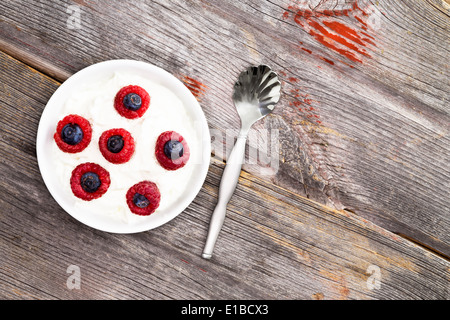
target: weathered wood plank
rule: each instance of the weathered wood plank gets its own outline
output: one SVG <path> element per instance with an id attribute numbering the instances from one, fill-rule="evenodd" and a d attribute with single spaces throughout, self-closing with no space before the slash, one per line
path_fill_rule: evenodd
<path id="1" fill-rule="evenodd" d="M 1 16 L 0 43 L 6 52 L 61 81 L 85 66 L 107 59 L 128 58 L 151 62 L 173 73 L 186 83 L 198 97 L 212 128 L 224 133 L 225 128 L 237 131 L 239 120 L 230 99 L 233 81 L 238 73 L 249 64 L 268 63 L 279 73 L 283 81 L 283 96 L 274 113 L 256 125 L 257 129 L 279 129 L 279 168 L 265 178 L 281 186 L 337 209 L 347 209 L 395 233 L 402 234 L 450 257 L 449 171 L 448 160 L 450 156 L 448 96 L 449 17 L 447 4 L 442 1 L 402 1 L 384 0 L 374 3 L 366 1 L 244 1 L 224 2 L 182 1 L 137 3 L 131 2 L 87 1 L 55 2 L 4 1 L 0 4 Z M 80 28 L 73 29 L 73 11 L 68 10 L 69 5 L 79 6 Z M 245 165 L 244 170 L 261 177 L 258 166 Z M 252 146 L 261 147 L 266 141 L 262 139 Z M 227 154 L 219 151 L 216 156 Z"/>
<path id="2" fill-rule="evenodd" d="M 241 175 L 237 190 L 230 203 L 227 219 L 219 239 L 214 258 L 210 262 L 200 258 L 206 235 L 210 215 L 215 205 L 220 177 L 224 167 L 224 162 L 212 161 L 206 182 L 194 202 L 179 216 L 172 221 L 152 231 L 130 235 L 117 235 L 94 230 L 77 222 L 62 210 L 47 191 L 41 179 L 34 151 L 34 142 L 40 115 L 48 98 L 57 87 L 58 83 L 0 52 L 0 94 L 1 98 L 0 111 L 1 138 L 0 143 L 0 225 L 2 231 L 0 235 L 0 297 L 10 299 L 449 299 L 450 262 L 350 212 L 334 210 L 244 172 Z M 69 290 L 66 285 L 68 277 L 67 268 L 72 265 L 79 266 L 81 274 L 81 289 Z M 380 269 L 380 289 L 370 288 L 370 265 Z"/>

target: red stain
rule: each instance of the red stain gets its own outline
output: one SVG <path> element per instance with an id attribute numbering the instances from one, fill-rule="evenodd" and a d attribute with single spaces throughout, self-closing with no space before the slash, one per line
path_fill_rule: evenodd
<path id="1" fill-rule="evenodd" d="M 331 32 L 330 32 L 317 22 L 312 20 L 308 21 L 309 25 L 316 29 L 318 31 L 325 36 L 328 41 L 327 42 L 329 43 L 329 47 L 337 48 L 337 46 L 333 43 L 336 42 L 365 56 L 370 57 L 363 49 L 361 49 L 351 42 L 348 41 L 344 38 Z M 333 50 L 337 51 L 339 50 L 335 49 Z M 338 33 L 336 30 L 335 31 Z"/>
<path id="2" fill-rule="evenodd" d="M 294 17 L 294 22 L 303 27 L 304 27 L 303 22 L 303 20 L 307 20 L 311 18 L 313 16 L 313 12 L 310 10 L 298 10 Z"/>
<path id="3" fill-rule="evenodd" d="M 302 9 L 304 10 L 299 9 L 294 6 L 289 6 L 288 8 L 289 11 L 286 11 L 283 14 L 283 18 L 284 16 L 286 20 L 289 16 L 289 12 L 290 11 L 296 11 L 294 17 L 294 21 L 298 23 L 301 23 L 301 19 L 303 18 L 307 19 L 312 18 L 331 17 L 342 16 L 348 16 L 349 14 L 352 10 L 344 9 L 346 10 L 324 10 L 322 11 L 318 10 Z M 288 13 L 286 16 L 285 14 L 286 12 Z"/>
<path id="4" fill-rule="evenodd" d="M 308 54 L 312 54 L 312 51 L 308 49 L 302 47 L 301 49 L 304 50 L 304 51 L 310 53 Z"/>
<path id="5" fill-rule="evenodd" d="M 306 118 L 317 123 L 321 123 L 321 120 L 315 120 L 321 118 L 317 112 L 317 107 L 320 103 L 316 100 L 312 99 L 308 93 L 303 93 L 306 89 L 302 87 L 292 87 L 289 91 L 290 95 L 289 96 L 289 106 L 294 107 L 298 111 L 301 116 Z M 289 77 L 289 85 L 293 86 L 298 83 L 300 83 L 300 79 L 293 77 Z"/>
<path id="6" fill-rule="evenodd" d="M 206 90 L 208 87 L 199 81 L 190 77 L 186 76 L 185 75 L 182 79 L 182 80 L 185 85 L 197 99 L 198 100 L 205 94 Z"/>
<path id="7" fill-rule="evenodd" d="M 373 39 L 371 40 L 375 40 L 375 38 L 368 34 L 364 32 L 361 32 L 361 34 L 367 37 Z"/>
<path id="8" fill-rule="evenodd" d="M 302 101 L 298 100 L 293 100 L 295 101 L 290 102 L 290 105 L 292 105 L 296 107 L 301 111 L 301 108 L 298 108 L 302 105 Z"/>
<path id="9" fill-rule="evenodd" d="M 292 12 L 293 21 L 304 29 L 311 36 L 320 43 L 333 51 L 338 53 L 353 62 L 363 63 L 363 58 L 370 58 L 371 56 L 368 52 L 369 45 L 376 46 L 373 37 L 367 33 L 368 27 L 366 21 L 369 15 L 365 10 L 358 5 L 358 0 L 346 2 L 349 6 L 342 10 L 338 10 L 320 9 L 326 1 L 320 2 L 318 7 L 311 10 L 307 8 L 301 9 L 294 5 L 289 6 L 283 14 L 283 19 L 288 19 Z M 324 57 L 318 56 L 321 59 L 331 65 L 335 65 L 333 61 Z M 312 55 L 312 50 L 299 46 L 300 49 Z M 338 20 L 334 18 L 343 17 Z"/>
<path id="10" fill-rule="evenodd" d="M 354 18 L 359 22 L 362 24 L 362 29 L 367 30 L 368 25 L 360 18 L 356 15 L 354 15 Z"/>
<path id="11" fill-rule="evenodd" d="M 323 24 L 328 27 L 328 28 L 357 43 L 361 45 L 365 46 L 367 45 L 363 42 L 365 38 L 362 38 L 355 30 L 340 22 L 336 21 L 323 21 Z"/>
<path id="12" fill-rule="evenodd" d="M 359 10 L 363 15 L 364 16 L 368 16 L 368 15 L 363 9 L 358 6 L 358 1 L 355 0 L 353 4 L 353 5 L 352 9 L 355 10 Z"/>
<path id="13" fill-rule="evenodd" d="M 355 55 L 347 50 L 343 49 L 342 49 L 337 46 L 328 38 L 324 37 L 324 35 L 317 33 L 312 30 L 310 30 L 310 35 L 314 36 L 315 39 L 327 47 L 337 52 L 351 60 L 355 62 L 359 62 L 362 63 L 362 60 L 358 59 Z"/>
<path id="14" fill-rule="evenodd" d="M 332 65 L 334 65 L 334 62 L 324 57 L 320 57 L 322 60 Z"/>
<path id="15" fill-rule="evenodd" d="M 367 38 L 363 38 L 361 39 L 368 43 L 376 47 L 376 44 L 369 39 Z"/>

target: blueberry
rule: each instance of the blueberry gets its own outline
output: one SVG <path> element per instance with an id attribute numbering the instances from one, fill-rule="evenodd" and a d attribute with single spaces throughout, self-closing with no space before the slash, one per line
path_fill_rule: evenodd
<path id="1" fill-rule="evenodd" d="M 97 191 L 101 184 L 98 174 L 97 174 L 93 172 L 88 172 L 84 174 L 83 174 L 80 180 L 80 183 L 83 190 L 90 193 Z"/>
<path id="2" fill-rule="evenodd" d="M 122 136 L 118 135 L 114 135 L 110 137 L 107 142 L 107 148 L 110 152 L 114 153 L 118 153 L 123 149 L 124 145 L 124 140 Z"/>
<path id="3" fill-rule="evenodd" d="M 64 142 L 70 145 L 75 145 L 82 141 L 83 136 L 83 132 L 79 125 L 74 123 L 69 123 L 64 126 L 61 132 L 61 137 Z"/>
<path id="4" fill-rule="evenodd" d="M 171 140 L 167 142 L 166 142 L 164 146 L 164 152 L 167 157 L 173 160 L 175 160 L 182 157 L 184 152 L 183 144 L 179 141 L 175 140 Z"/>
<path id="5" fill-rule="evenodd" d="M 150 202 L 144 195 L 137 193 L 136 193 L 133 198 L 133 202 L 137 207 L 142 208 L 146 208 L 150 203 Z"/>
<path id="6" fill-rule="evenodd" d="M 124 97 L 123 102 L 124 106 L 128 109 L 134 111 L 138 110 L 141 106 L 142 104 L 142 100 L 140 96 L 138 94 L 134 93 L 129 93 Z"/>

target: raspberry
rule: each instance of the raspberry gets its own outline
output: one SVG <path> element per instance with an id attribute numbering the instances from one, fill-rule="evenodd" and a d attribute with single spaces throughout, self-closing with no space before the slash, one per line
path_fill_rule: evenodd
<path id="1" fill-rule="evenodd" d="M 68 115 L 58 122 L 55 134 L 54 135 L 54 139 L 59 148 L 64 152 L 71 153 L 76 153 L 80 152 L 86 148 L 89 144 L 91 140 L 92 134 L 92 129 L 89 121 L 82 117 L 74 114 Z"/>
<path id="2" fill-rule="evenodd" d="M 99 198 L 108 190 L 110 183 L 110 176 L 108 171 L 99 165 L 94 163 L 87 162 L 79 165 L 72 171 L 72 175 L 70 181 L 71 189 L 75 196 L 83 200 L 88 201 Z"/>
<path id="3" fill-rule="evenodd" d="M 148 181 L 142 181 L 132 186 L 128 191 L 126 195 L 126 201 L 128 206 L 132 213 L 139 215 L 146 216 L 151 214 L 158 208 L 160 201 L 161 196 L 158 188 L 155 183 Z"/>
<path id="4" fill-rule="evenodd" d="M 105 159 L 112 163 L 117 164 L 128 162 L 134 153 L 135 147 L 135 143 L 133 138 L 129 132 L 124 129 L 120 128 L 116 128 L 105 131 L 101 134 L 99 141 L 99 147 L 101 152 Z"/>
<path id="5" fill-rule="evenodd" d="M 150 103 L 150 97 L 146 90 L 139 86 L 129 85 L 119 90 L 115 97 L 114 106 L 118 113 L 124 117 L 129 119 L 133 119 L 137 118 L 142 117 L 148 108 Z"/>
<path id="6" fill-rule="evenodd" d="M 189 160 L 190 152 L 189 148 L 184 138 L 179 134 L 173 131 L 168 131 L 161 133 L 157 140 L 155 148 L 155 154 L 156 158 L 162 167 L 166 169 L 171 171 L 176 170 L 184 166 L 187 162 Z"/>

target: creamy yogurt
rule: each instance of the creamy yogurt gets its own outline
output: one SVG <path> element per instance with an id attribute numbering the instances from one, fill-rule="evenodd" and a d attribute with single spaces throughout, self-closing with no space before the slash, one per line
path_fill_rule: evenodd
<path id="1" fill-rule="evenodd" d="M 195 129 L 195 124 L 187 113 L 181 100 L 167 88 L 144 78 L 135 75 L 122 73 L 115 73 L 112 77 L 91 83 L 86 83 L 70 96 L 61 110 L 60 119 L 69 114 L 77 114 L 87 119 L 92 127 L 92 138 L 88 147 L 79 153 L 71 154 L 61 151 L 53 142 L 52 157 L 55 172 L 59 176 L 61 184 L 65 191 L 73 197 L 75 207 L 89 214 L 101 215 L 126 223 L 137 223 L 149 217 L 135 215 L 129 209 L 126 203 L 126 193 L 131 186 L 143 180 L 148 180 L 157 184 L 161 194 L 160 204 L 152 216 L 167 209 L 179 199 L 188 186 L 200 148 L 201 138 Z M 73 169 L 78 165 L 85 162 L 93 162 L 99 164 L 109 172 L 111 181 L 108 191 L 100 198 L 90 201 L 81 200 L 73 195 L 70 185 L 70 179 Z M 154 156 L 156 139 L 163 131 L 175 131 L 182 135 L 189 145 L 191 156 L 185 166 L 175 171 L 168 171 L 161 167 Z M 103 157 L 99 149 L 98 143 L 100 135 L 105 131 L 114 128 L 123 128 L 130 132 L 135 141 L 135 153 L 127 163 L 121 164 L 112 164 Z M 150 106 L 143 116 L 137 119 L 127 119 L 118 114 L 114 107 L 114 97 L 121 88 L 128 85 L 138 85 L 145 89 L 151 97 Z"/>

